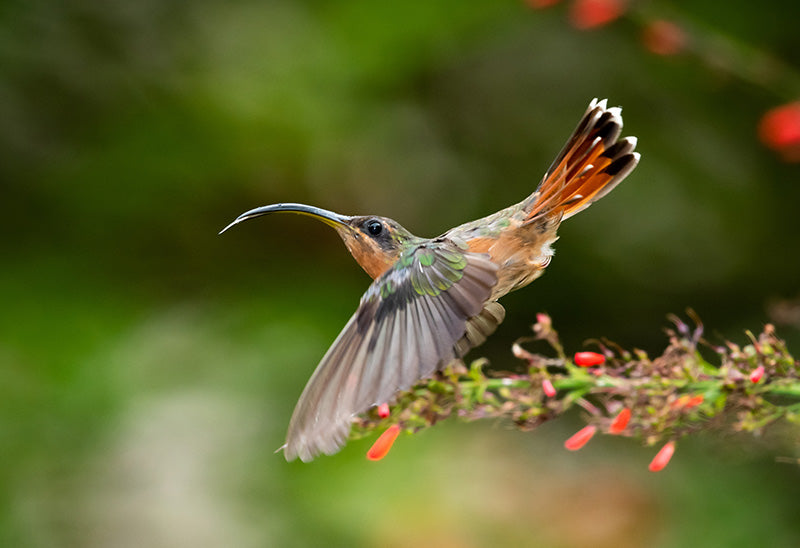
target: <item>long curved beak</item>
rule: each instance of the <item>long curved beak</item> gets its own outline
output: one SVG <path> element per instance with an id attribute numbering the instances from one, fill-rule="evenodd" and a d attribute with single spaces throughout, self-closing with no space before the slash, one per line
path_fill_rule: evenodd
<path id="1" fill-rule="evenodd" d="M 220 235 L 238 223 L 254 218 L 276 212 L 290 212 L 310 216 L 318 219 L 335 228 L 340 228 L 347 225 L 352 217 L 345 216 L 320 208 L 303 204 L 293 203 L 281 203 L 264 206 L 250 210 L 242 214 L 219 232 Z"/>

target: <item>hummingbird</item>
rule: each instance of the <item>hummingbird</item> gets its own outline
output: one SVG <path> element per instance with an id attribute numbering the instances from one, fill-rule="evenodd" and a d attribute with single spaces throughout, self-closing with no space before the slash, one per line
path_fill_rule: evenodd
<path id="1" fill-rule="evenodd" d="M 353 417 L 377 405 L 391 402 L 397 394 L 430 377 L 486 340 L 503 320 L 506 312 L 497 299 L 538 279 L 551 261 L 558 225 L 606 195 L 634 169 L 641 155 L 635 151 L 636 137 L 619 138 L 623 124 L 620 107 L 607 107 L 607 101 L 594 99 L 533 193 L 520 202 L 488 216 L 451 229 L 434 238 L 417 237 L 390 218 L 373 215 L 347 216 L 309 205 L 283 202 L 245 211 L 219 233 L 247 220 L 277 212 L 289 212 L 313 217 L 334 228 L 357 263 L 373 279 L 357 309 L 320 362 L 303 391 L 293 413 L 283 449 L 287 460 L 309 461 L 321 453 L 334 454 L 347 442 Z"/>

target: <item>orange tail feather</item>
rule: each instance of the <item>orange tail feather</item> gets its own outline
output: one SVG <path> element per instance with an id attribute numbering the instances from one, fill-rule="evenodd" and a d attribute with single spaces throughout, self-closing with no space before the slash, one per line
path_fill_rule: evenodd
<path id="1" fill-rule="evenodd" d="M 527 212 L 527 222 L 544 217 L 566 219 L 581 211 L 607 194 L 631 172 L 639 161 L 640 153 L 633 152 L 636 145 L 636 137 L 619 138 L 623 124 L 620 109 L 616 107 L 608 108 L 605 100 L 594 99 L 568 141 L 548 170 L 538 188 L 526 201 L 524 207 Z"/>

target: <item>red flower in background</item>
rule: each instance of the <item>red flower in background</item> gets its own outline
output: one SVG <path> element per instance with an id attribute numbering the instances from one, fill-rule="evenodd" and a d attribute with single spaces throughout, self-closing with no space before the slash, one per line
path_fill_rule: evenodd
<path id="1" fill-rule="evenodd" d="M 572 5 L 569 14 L 569 19 L 572 25 L 581 30 L 585 30 L 602 26 L 608 24 L 621 16 L 626 10 L 627 6 L 625 0 L 576 0 Z"/>
<path id="2" fill-rule="evenodd" d="M 687 38 L 686 34 L 681 27 L 674 23 L 666 20 L 656 20 L 648 23 L 644 28 L 642 35 L 642 40 L 646 49 L 655 54 L 665 56 L 675 55 L 681 52 L 685 49 L 687 42 Z"/>
<path id="3" fill-rule="evenodd" d="M 542 384 L 543 390 L 546 396 L 550 397 L 554 397 L 557 392 L 552 382 L 548 379 L 543 379 Z"/>
<path id="4" fill-rule="evenodd" d="M 763 115 L 759 124 L 758 131 L 760 140 L 768 147 L 780 153 L 783 159 L 788 162 L 800 162 L 800 100 L 771 109 Z"/>
<path id="5" fill-rule="evenodd" d="M 377 409 L 377 413 L 380 418 L 386 418 L 390 416 L 390 408 L 388 404 L 384 403 L 379 405 Z"/>

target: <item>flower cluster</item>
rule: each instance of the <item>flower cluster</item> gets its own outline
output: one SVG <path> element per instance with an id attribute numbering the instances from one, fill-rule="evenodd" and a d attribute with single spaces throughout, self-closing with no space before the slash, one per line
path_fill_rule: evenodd
<path id="1" fill-rule="evenodd" d="M 669 344 L 660 356 L 652 358 L 641 350 L 627 351 L 608 341 L 594 341 L 597 352 L 582 351 L 567 356 L 548 315 L 538 314 L 532 337 L 519 340 L 512 348 L 514 355 L 525 363 L 525 373 L 484 373 L 485 360 L 474 361 L 469 368 L 460 361 L 401 396 L 391 407 L 382 405 L 355 419 L 354 438 L 376 430 L 385 431 L 370 451 L 369 459 L 376 460 L 385 456 L 400 431 L 415 432 L 452 416 L 468 421 L 489 418 L 505 418 L 522 430 L 529 430 L 577 406 L 583 410 L 588 424 L 565 442 L 566 450 L 579 450 L 597 433 L 639 438 L 647 445 L 663 444 L 648 469 L 659 472 L 668 464 L 679 438 L 704 430 L 723 429 L 760 434 L 767 426 L 781 419 L 800 424 L 800 367 L 769 324 L 758 337 L 748 332 L 749 344 L 742 347 L 731 342 L 714 346 L 703 339 L 703 326 L 696 318 L 694 328 L 675 316 L 671 318 L 674 327 L 668 330 Z M 523 345 L 536 341 L 546 341 L 554 357 L 528 351 Z"/>

